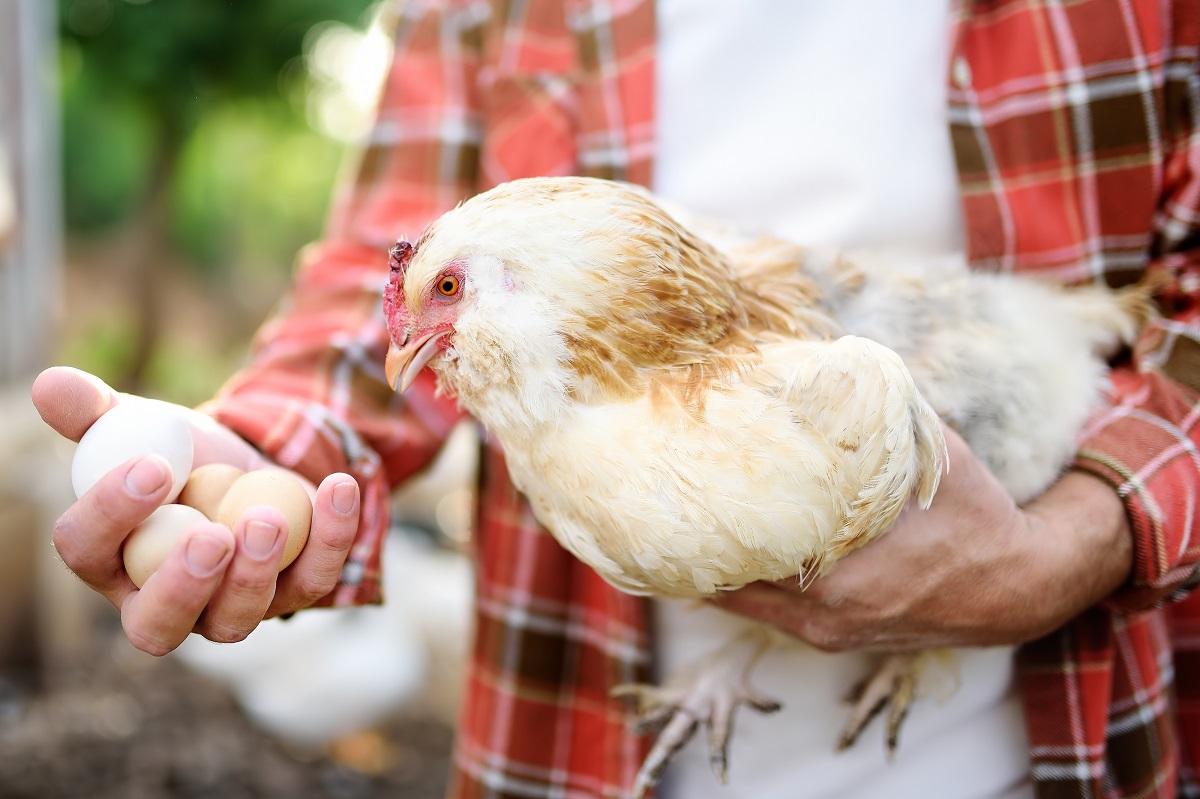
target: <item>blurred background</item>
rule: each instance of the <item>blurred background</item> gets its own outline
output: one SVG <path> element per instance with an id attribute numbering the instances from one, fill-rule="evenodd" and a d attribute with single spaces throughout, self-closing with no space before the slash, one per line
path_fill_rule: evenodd
<path id="1" fill-rule="evenodd" d="M 391 48 L 387 29 L 375 22 L 391 10 L 372 0 L 0 0 L 0 548 L 0 798 L 77 797 L 436 797 L 444 788 L 469 607 L 470 569 L 457 550 L 468 534 L 474 431 L 463 427 L 433 470 L 401 496 L 388 556 L 389 601 L 385 607 L 315 612 L 265 625 L 242 644 L 219 647 L 192 640 L 175 655 L 155 660 L 125 642 L 115 610 L 67 574 L 49 543 L 53 521 L 71 501 L 68 472 L 72 448 L 39 421 L 28 398 L 31 381 L 46 365 L 67 364 L 93 372 L 117 388 L 191 405 L 207 399 L 244 358 L 250 336 L 281 295 L 299 248 L 318 237 L 345 149 L 364 134 Z"/>

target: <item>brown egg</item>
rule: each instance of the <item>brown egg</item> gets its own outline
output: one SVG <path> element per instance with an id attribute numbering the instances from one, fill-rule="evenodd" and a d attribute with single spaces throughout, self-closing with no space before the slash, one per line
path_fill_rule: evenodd
<path id="1" fill-rule="evenodd" d="M 177 500 L 178 503 L 192 507 L 198 510 L 211 520 L 217 520 L 220 503 L 230 486 L 246 472 L 228 464 L 214 463 L 201 466 L 192 471 Z"/>
<path id="2" fill-rule="evenodd" d="M 133 582 L 140 588 L 160 566 L 181 534 L 187 529 L 210 521 L 202 513 L 192 507 L 176 504 L 168 504 L 158 508 L 125 539 L 122 556 L 126 570 Z"/>
<path id="3" fill-rule="evenodd" d="M 219 506 L 215 520 L 232 528 L 242 513 L 248 508 L 255 505 L 269 505 L 278 509 L 286 518 L 288 525 L 287 541 L 285 545 L 280 570 L 284 569 L 294 561 L 306 543 L 311 524 L 312 506 L 306 489 L 293 475 L 280 470 L 269 469 L 249 472 L 238 478 L 229 488 Z"/>

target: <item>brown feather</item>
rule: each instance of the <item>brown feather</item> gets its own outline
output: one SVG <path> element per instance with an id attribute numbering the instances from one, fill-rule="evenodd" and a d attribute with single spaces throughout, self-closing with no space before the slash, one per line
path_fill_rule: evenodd
<path id="1" fill-rule="evenodd" d="M 760 363 L 759 345 L 782 337 L 829 338 L 838 326 L 818 307 L 819 287 L 800 272 L 803 254 L 798 248 L 747 250 L 741 264 L 682 227 L 663 210 L 636 193 L 628 193 L 616 207 L 634 231 L 623 244 L 624 258 L 616 258 L 601 279 L 615 283 L 617 300 L 609 314 L 588 318 L 586 326 L 567 335 L 571 367 L 579 381 L 604 396 L 626 399 L 646 394 L 682 407 L 702 418 L 704 394 Z"/>

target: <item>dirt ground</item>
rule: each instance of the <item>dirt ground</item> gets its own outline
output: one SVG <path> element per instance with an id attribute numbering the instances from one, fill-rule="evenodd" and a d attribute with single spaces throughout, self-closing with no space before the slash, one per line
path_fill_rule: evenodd
<path id="1" fill-rule="evenodd" d="M 452 732 L 437 721 L 397 717 L 375 729 L 346 737 L 321 751 L 299 751 L 255 728 L 240 712 L 229 692 L 221 685 L 187 670 L 181 662 L 142 655 L 122 640 L 117 629 L 98 632 L 95 656 L 64 669 L 37 689 L 26 676 L 0 674 L 0 799 L 251 799 L 281 797 L 295 799 L 436 799 L 444 795 Z"/>

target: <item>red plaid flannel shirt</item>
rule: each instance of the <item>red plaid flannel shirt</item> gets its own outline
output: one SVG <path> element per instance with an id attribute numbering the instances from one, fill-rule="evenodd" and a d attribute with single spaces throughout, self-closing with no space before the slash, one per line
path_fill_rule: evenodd
<path id="1" fill-rule="evenodd" d="M 1034 779 L 1042 797 L 1200 796 L 1200 603 L 1178 599 L 1195 571 L 1200 544 L 1194 536 L 1199 469 L 1196 388 L 1200 388 L 1200 256 L 1200 9 L 1193 0 L 1079 0 L 1064 4 L 1023 0 L 955 3 L 949 106 L 972 264 L 978 268 L 1039 272 L 1054 280 L 1128 283 L 1153 267 L 1171 273 L 1161 297 L 1169 317 L 1144 333 L 1133 358 L 1115 374 L 1115 406 L 1087 429 L 1076 465 L 1108 480 L 1125 500 L 1136 541 L 1134 571 L 1128 588 L 1056 633 L 1021 648 L 1019 676 L 1031 741 Z M 452 403 L 437 397 L 427 376 L 402 398 L 388 390 L 381 375 L 386 338 L 380 306 L 387 247 L 399 234 L 413 235 L 457 201 L 506 179 L 529 175 L 577 173 L 649 182 L 654 132 L 654 12 L 651 0 L 409 0 L 392 18 L 396 51 L 371 137 L 336 203 L 325 239 L 304 252 L 289 300 L 259 334 L 251 364 L 228 383 L 209 410 L 278 460 L 316 478 L 338 469 L 352 472 L 364 487 L 364 525 L 333 604 L 379 600 L 378 557 L 389 489 L 429 463 L 460 414 Z M 509 483 L 498 447 L 485 444 L 476 530 L 478 593 L 474 644 L 459 731 L 453 797 L 625 797 L 646 742 L 628 734 L 626 709 L 608 697 L 611 686 L 646 676 L 650 661 L 646 605 L 612 589 L 555 545 Z"/>

